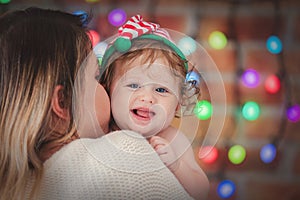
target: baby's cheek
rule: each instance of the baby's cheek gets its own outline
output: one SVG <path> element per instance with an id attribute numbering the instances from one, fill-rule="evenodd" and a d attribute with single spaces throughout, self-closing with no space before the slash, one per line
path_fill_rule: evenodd
<path id="1" fill-rule="evenodd" d="M 110 101 L 108 96 L 106 92 L 103 87 L 99 85 L 96 90 L 95 95 L 95 110 L 97 118 L 98 121 L 101 128 L 102 128 L 104 132 L 105 134 L 108 130 L 108 125 L 110 118 Z"/>

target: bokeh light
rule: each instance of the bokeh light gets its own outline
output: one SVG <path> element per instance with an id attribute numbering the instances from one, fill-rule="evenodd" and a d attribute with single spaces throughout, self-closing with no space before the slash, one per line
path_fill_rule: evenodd
<path id="1" fill-rule="evenodd" d="M 195 107 L 194 110 L 194 114 L 201 120 L 206 120 L 210 118 L 212 114 L 213 110 L 211 103 L 206 100 L 202 100 L 197 102 Z"/>
<path id="2" fill-rule="evenodd" d="M 216 148 L 212 146 L 205 146 L 201 148 L 200 148 L 198 156 L 200 160 L 201 159 L 204 162 L 208 164 L 212 163 L 216 161 L 218 157 L 218 153 L 219 155 L 217 148 Z"/>
<path id="3" fill-rule="evenodd" d="M 237 164 L 235 165 L 240 164 L 245 160 L 246 156 L 246 152 L 245 148 L 240 145 L 235 145 L 231 147 L 228 152 L 228 157 L 231 163 L 235 164 Z"/>
<path id="4" fill-rule="evenodd" d="M 87 12 L 86 12 L 82 10 L 78 10 L 76 11 L 75 11 L 71 14 L 76 15 L 80 15 L 81 19 L 81 21 L 82 21 L 84 26 L 87 26 L 88 20 L 87 21 L 88 17 L 88 16 Z"/>
<path id="5" fill-rule="evenodd" d="M 118 27 L 124 24 L 126 20 L 127 16 L 125 11 L 122 9 L 115 9 L 113 10 L 109 13 L 108 18 L 109 22 L 114 26 Z"/>
<path id="6" fill-rule="evenodd" d="M 282 44 L 280 39 L 276 36 L 271 36 L 267 39 L 266 46 L 267 48 L 270 53 L 275 54 L 279 54 L 282 50 Z"/>
<path id="7" fill-rule="evenodd" d="M 95 53 L 96 57 L 103 57 L 104 54 L 106 49 L 107 49 L 108 44 L 105 42 L 101 42 L 96 45 L 95 46 L 93 49 L 94 53 Z"/>
<path id="8" fill-rule="evenodd" d="M 261 160 L 265 163 L 270 163 L 275 159 L 276 155 L 276 147 L 272 144 L 268 144 L 266 145 L 261 148 L 260 155 Z"/>
<path id="9" fill-rule="evenodd" d="M 256 120 L 259 117 L 260 113 L 260 108 L 258 104 L 256 102 L 252 101 L 249 101 L 247 102 L 243 105 L 242 112 L 243 117 L 247 120 L 252 121 Z"/>
<path id="10" fill-rule="evenodd" d="M 197 72 L 193 71 L 191 71 L 187 73 L 186 76 L 186 80 L 185 78 L 186 83 L 190 83 L 196 85 L 194 86 L 199 87 L 200 83 L 200 76 Z"/>
<path id="11" fill-rule="evenodd" d="M 217 49 L 219 50 L 224 48 L 227 44 L 227 38 L 224 33 L 223 33 L 219 31 L 213 31 L 209 36 L 208 40 L 209 44 L 212 48 Z"/>
<path id="12" fill-rule="evenodd" d="M 95 3 L 101 1 L 99 0 L 84 0 L 88 3 Z"/>
<path id="13" fill-rule="evenodd" d="M 268 77 L 267 78 L 265 82 L 265 89 L 268 93 L 273 94 L 277 93 L 277 91 L 278 93 L 281 87 L 281 84 L 279 78 L 275 75 L 271 75 Z"/>
<path id="14" fill-rule="evenodd" d="M 197 47 L 197 45 L 195 41 L 195 40 L 190 37 L 185 37 L 181 38 L 178 42 L 178 46 L 177 44 L 178 47 L 182 52 L 185 56 L 187 56 L 193 53 L 193 51 L 194 53 Z"/>
<path id="15" fill-rule="evenodd" d="M 245 86 L 249 88 L 253 88 L 257 86 L 258 86 L 258 85 L 260 81 L 259 75 L 257 71 L 253 69 L 249 69 L 245 70 L 242 76 L 242 82 Z"/>
<path id="16" fill-rule="evenodd" d="M 92 40 L 93 48 L 95 46 L 99 43 L 100 39 L 100 35 L 94 30 L 89 30 L 89 35 L 91 42 Z"/>
<path id="17" fill-rule="evenodd" d="M 94 52 L 98 60 L 99 65 L 101 65 L 103 56 L 108 45 L 106 42 L 101 42 L 97 44 L 93 49 Z"/>
<path id="18" fill-rule="evenodd" d="M 224 180 L 220 182 L 217 189 L 217 192 L 220 197 L 224 199 L 229 198 L 234 194 L 235 190 L 235 184 L 230 180 Z"/>
<path id="19" fill-rule="evenodd" d="M 296 105 L 291 106 L 287 109 L 286 113 L 288 120 L 295 123 L 299 121 L 300 119 L 300 106 L 296 104 Z"/>
<path id="20" fill-rule="evenodd" d="M 0 4 L 6 4 L 10 3 L 10 0 L 0 0 Z"/>

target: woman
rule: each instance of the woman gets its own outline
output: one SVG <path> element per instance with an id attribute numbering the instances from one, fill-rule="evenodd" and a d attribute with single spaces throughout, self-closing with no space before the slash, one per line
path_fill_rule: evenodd
<path id="1" fill-rule="evenodd" d="M 96 70 L 96 58 L 92 55 L 88 56 L 91 52 L 92 46 L 86 31 L 82 26 L 82 17 L 56 11 L 34 8 L 30 8 L 23 11 L 16 11 L 5 14 L 0 17 L 0 64 L 1 68 L 0 81 L 0 161 L 0 199 L 96 199 L 130 199 L 134 198 L 151 199 L 183 199 L 190 198 L 174 176 L 163 164 L 146 140 L 131 132 L 115 132 L 97 139 L 78 139 L 82 137 L 98 137 L 108 130 L 109 110 L 109 100 L 102 86 L 98 85 L 96 80 L 92 81 L 91 76 L 95 76 Z"/>

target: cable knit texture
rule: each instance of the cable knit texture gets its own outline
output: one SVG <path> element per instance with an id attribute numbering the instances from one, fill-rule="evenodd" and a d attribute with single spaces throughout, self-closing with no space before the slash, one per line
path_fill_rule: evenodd
<path id="1" fill-rule="evenodd" d="M 128 131 L 117 131 L 96 139 L 79 139 L 67 145 L 45 162 L 45 173 L 42 181 L 39 199 L 61 199 L 65 200 L 72 199 L 83 199 L 85 200 L 94 199 L 174 199 L 183 200 L 191 198 L 180 184 L 176 178 L 161 161 L 159 157 L 145 139 L 135 133 Z"/>

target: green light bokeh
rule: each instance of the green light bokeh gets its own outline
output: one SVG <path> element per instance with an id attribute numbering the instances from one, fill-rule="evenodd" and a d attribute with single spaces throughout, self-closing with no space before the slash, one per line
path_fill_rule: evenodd
<path id="1" fill-rule="evenodd" d="M 213 31 L 209 36 L 208 41 L 210 45 L 212 48 L 217 49 L 219 50 L 224 48 L 227 44 L 227 39 L 223 32 L 217 31 Z"/>
<path id="2" fill-rule="evenodd" d="M 213 109 L 211 103 L 205 100 L 202 100 L 197 102 L 195 107 L 194 110 L 194 114 L 201 120 L 206 120 L 210 118 L 212 114 Z"/>
<path id="3" fill-rule="evenodd" d="M 84 0 L 88 3 L 92 3 L 99 2 L 99 0 Z"/>
<path id="4" fill-rule="evenodd" d="M 245 148 L 240 145 L 235 145 L 231 147 L 228 152 L 228 157 L 231 163 L 232 162 L 234 164 L 239 164 L 243 162 L 245 160 L 246 156 L 246 152 Z"/>
<path id="5" fill-rule="evenodd" d="M 5 4 L 10 3 L 10 0 L 0 0 L 0 4 Z"/>
<path id="6" fill-rule="evenodd" d="M 102 57 L 96 58 L 98 59 L 98 63 L 100 67 L 102 62 Z"/>
<path id="7" fill-rule="evenodd" d="M 260 108 L 258 104 L 257 103 L 252 101 L 249 101 L 245 103 L 242 109 L 242 112 L 243 116 L 246 120 L 253 121 L 257 119 L 259 117 L 260 113 Z"/>

